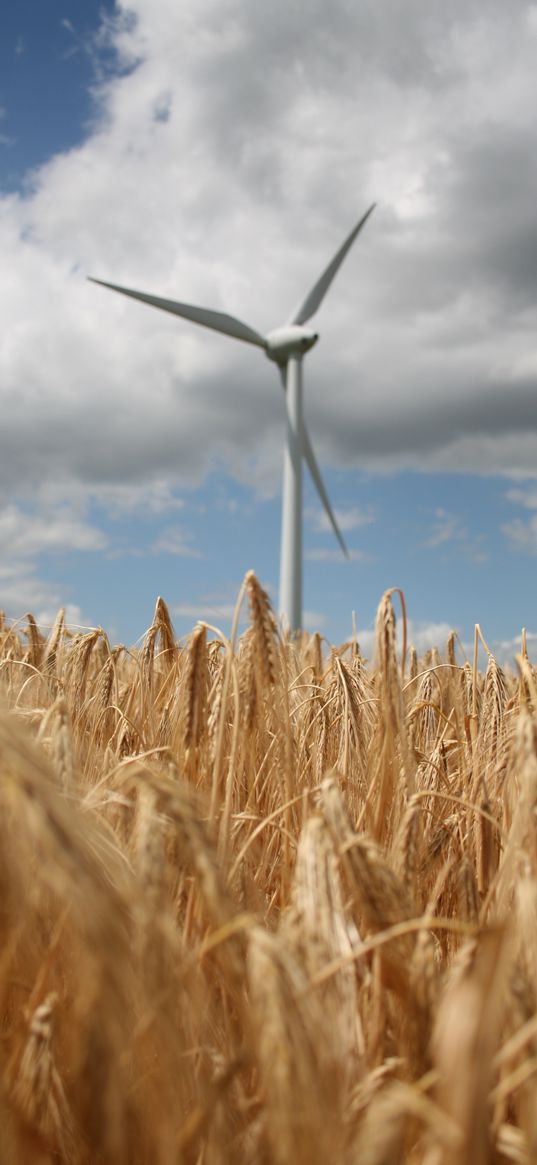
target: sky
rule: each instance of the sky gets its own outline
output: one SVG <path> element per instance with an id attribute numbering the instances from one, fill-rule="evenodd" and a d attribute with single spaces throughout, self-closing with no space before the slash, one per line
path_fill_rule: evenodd
<path id="1" fill-rule="evenodd" d="M 135 642 L 149 626 L 158 594 L 168 602 L 178 635 L 186 635 L 200 618 L 228 631 L 241 580 L 252 567 L 277 605 L 284 405 L 275 369 L 259 350 L 89 284 L 87 275 L 230 313 L 264 333 L 287 321 L 352 227 L 374 200 L 377 205 L 312 322 L 321 338 L 304 363 L 307 426 L 351 556 L 345 562 L 305 474 L 305 602 L 307 627 L 338 643 L 352 635 L 353 618 L 367 653 L 377 604 L 387 587 L 403 588 L 416 646 L 443 645 L 451 627 L 470 645 L 476 621 L 493 649 L 506 658 L 517 652 L 521 626 L 537 641 L 535 586 L 537 563 L 537 5 L 517 0 L 405 0 L 274 0 L 268 5 L 245 0 L 4 0 L 0 17 L 0 607 L 15 621 L 30 610 L 45 628 L 62 604 L 74 626 L 103 626 L 114 641 Z"/>

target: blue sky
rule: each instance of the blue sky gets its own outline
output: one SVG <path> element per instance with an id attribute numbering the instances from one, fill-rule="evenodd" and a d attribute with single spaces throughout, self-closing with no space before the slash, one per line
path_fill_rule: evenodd
<path id="1" fill-rule="evenodd" d="M 4 148 L 2 162 L 2 190 L 20 188 L 28 171 L 47 161 L 51 153 L 68 149 L 81 141 L 92 114 L 91 88 L 96 80 L 95 67 L 106 68 L 106 51 L 100 50 L 93 40 L 101 25 L 102 14 L 113 10 L 113 5 L 73 0 L 6 0 L 2 6 L 0 50 L 0 98 L 3 111 L 2 130 Z"/>
<path id="2" fill-rule="evenodd" d="M 269 9 L 234 0 L 139 0 L 120 5 L 70 0 L 7 0 L 0 15 L 0 298 L 4 321 L 0 343 L 0 535 L 0 604 L 14 620 L 30 609 L 45 624 L 62 604 L 75 624 L 104 626 L 115 640 L 134 642 L 148 626 L 157 594 L 165 596 L 181 636 L 201 617 L 227 630 L 241 579 L 253 567 L 277 601 L 284 404 L 273 368 L 258 351 L 87 284 L 86 274 L 231 312 L 263 332 L 284 321 L 371 200 L 379 203 L 314 320 L 322 339 L 306 361 L 306 411 L 310 434 L 352 556 L 345 563 L 306 478 L 305 599 L 308 626 L 339 642 L 351 634 L 353 610 L 366 652 L 379 596 L 390 585 L 404 588 L 416 644 L 443 643 L 451 626 L 469 643 L 476 620 L 502 657 L 515 653 L 521 626 L 537 637 L 534 597 L 537 547 L 537 157 L 534 145 L 536 5 L 467 2 L 396 5 L 315 1 L 309 10 L 277 0 Z"/>

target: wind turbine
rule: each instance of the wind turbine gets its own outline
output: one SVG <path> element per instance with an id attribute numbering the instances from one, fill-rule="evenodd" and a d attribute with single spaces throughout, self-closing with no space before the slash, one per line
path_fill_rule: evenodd
<path id="1" fill-rule="evenodd" d="M 348 557 L 348 552 L 328 497 L 303 417 L 303 392 L 302 359 L 319 339 L 319 333 L 305 326 L 320 306 L 341 264 L 374 208 L 373 203 L 350 233 L 287 324 L 271 331 L 265 336 L 236 318 L 224 313 L 159 297 L 90 277 L 93 282 L 216 331 L 257 346 L 277 365 L 286 397 L 287 427 L 283 481 L 279 611 L 283 622 L 293 631 L 300 631 L 302 623 L 302 463 L 305 459 L 322 504 L 344 554 Z"/>

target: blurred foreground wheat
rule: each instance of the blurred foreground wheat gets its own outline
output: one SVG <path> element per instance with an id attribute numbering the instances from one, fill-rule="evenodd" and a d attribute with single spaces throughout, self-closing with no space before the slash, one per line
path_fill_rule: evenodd
<path id="1" fill-rule="evenodd" d="M 355 642 L 328 651 L 318 636 L 282 640 L 268 601 L 254 574 L 244 580 L 251 624 L 235 644 L 199 625 L 185 647 L 177 644 L 165 602 L 159 600 L 141 650 L 112 647 L 101 629 L 73 636 L 60 616 L 47 639 L 29 615 L 23 628 L 0 624 L 0 1163 L 256 1165 L 391 1165 L 402 1162 L 448 1165 L 537 1160 L 537 675 L 523 651 L 515 671 L 505 674 L 491 655 L 485 673 L 457 659 L 453 636 L 443 652 L 397 654 L 392 593 L 378 607 L 375 665 L 365 663 Z"/>

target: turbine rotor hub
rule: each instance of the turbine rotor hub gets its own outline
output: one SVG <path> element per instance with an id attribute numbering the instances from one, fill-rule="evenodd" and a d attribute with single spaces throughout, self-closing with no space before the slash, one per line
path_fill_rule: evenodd
<path id="1" fill-rule="evenodd" d="M 289 358 L 302 356 L 313 347 L 319 337 L 319 333 L 299 325 L 290 324 L 271 331 L 266 338 L 266 354 L 268 358 L 279 364 L 285 364 Z"/>

